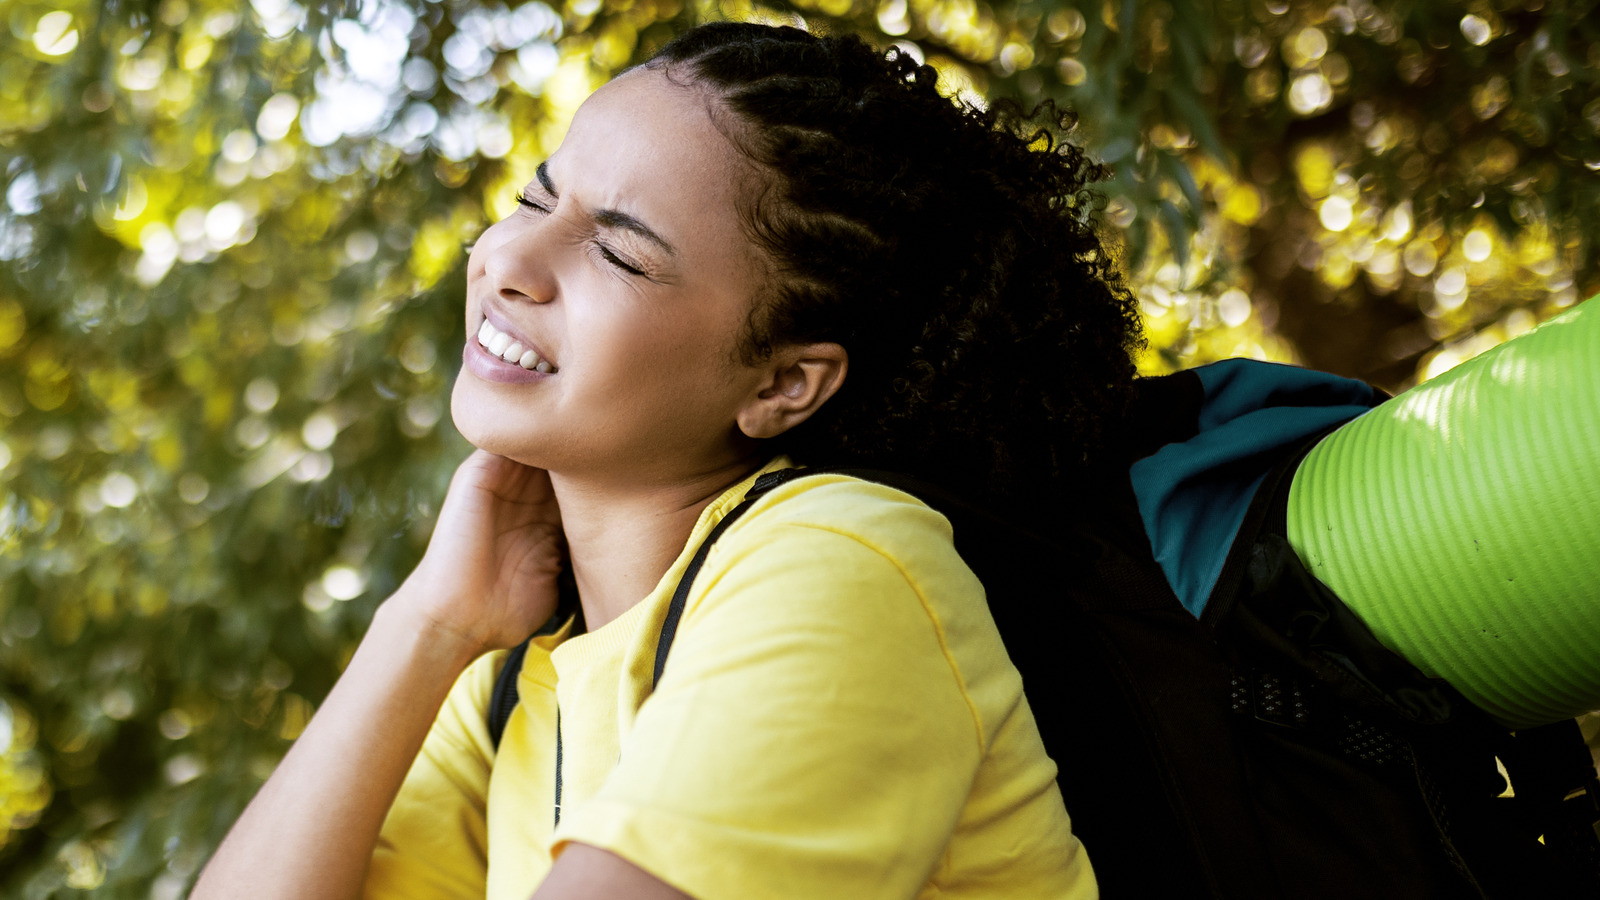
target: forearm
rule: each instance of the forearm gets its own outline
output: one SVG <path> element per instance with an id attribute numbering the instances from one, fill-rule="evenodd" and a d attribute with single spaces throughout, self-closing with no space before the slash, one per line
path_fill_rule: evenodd
<path id="1" fill-rule="evenodd" d="M 382 606 L 347 669 L 304 733 L 237 822 L 202 875 L 193 898 L 349 898 L 357 895 L 385 816 L 448 691 L 477 651 L 455 635 L 422 626 L 420 617 L 408 615 L 398 595 Z"/>

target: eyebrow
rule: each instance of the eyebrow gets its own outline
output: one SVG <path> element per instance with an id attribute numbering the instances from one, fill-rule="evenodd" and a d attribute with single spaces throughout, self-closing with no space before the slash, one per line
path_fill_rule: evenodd
<path id="1" fill-rule="evenodd" d="M 616 209 L 598 209 L 590 212 L 590 216 L 599 226 L 630 231 L 658 245 L 669 255 L 676 256 L 676 250 L 670 243 L 636 217 Z M 536 170 L 536 176 L 543 189 L 553 197 L 559 198 L 559 194 L 549 174 L 547 162 L 541 162 Z"/>

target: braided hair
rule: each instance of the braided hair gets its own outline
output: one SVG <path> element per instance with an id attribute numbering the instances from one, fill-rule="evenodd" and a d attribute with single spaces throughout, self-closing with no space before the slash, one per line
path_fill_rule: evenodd
<path id="1" fill-rule="evenodd" d="M 712 94 L 712 118 L 763 176 L 763 186 L 740 214 L 772 273 L 747 322 L 742 353 L 752 363 L 784 343 L 837 342 L 849 353 L 850 372 L 838 394 L 773 447 L 811 465 L 869 465 L 911 472 L 971 495 L 1009 504 L 1063 494 L 1113 450 L 1130 402 L 1139 325 L 1136 304 L 1107 255 L 1092 217 L 1091 185 L 1107 173 L 1056 134 L 1071 121 L 1049 105 L 1031 114 L 1006 101 L 982 110 L 939 95 L 936 70 L 895 49 L 886 56 L 855 37 L 818 37 L 795 28 L 719 22 L 691 29 L 665 46 L 643 66 Z"/>

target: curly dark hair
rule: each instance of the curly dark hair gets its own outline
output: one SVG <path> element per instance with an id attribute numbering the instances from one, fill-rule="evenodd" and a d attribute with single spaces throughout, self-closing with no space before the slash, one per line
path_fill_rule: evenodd
<path id="1" fill-rule="evenodd" d="M 714 94 L 713 116 L 743 154 L 766 176 L 764 188 L 743 213 L 747 230 L 767 255 L 774 274 L 749 319 L 744 353 L 753 362 L 783 343 L 838 342 L 850 355 L 846 384 L 812 419 L 775 441 L 798 461 L 815 465 L 870 465 L 906 471 L 992 501 L 1038 500 L 1066 490 L 1114 446 L 1129 407 L 1140 328 L 1136 305 L 1100 240 L 1090 185 L 1108 174 L 1077 146 L 1058 137 L 1072 122 L 1050 105 L 1029 113 L 1006 101 L 984 109 L 952 101 L 936 91 L 937 71 L 896 49 L 884 55 L 856 37 L 819 37 L 795 28 L 716 22 L 683 33 L 643 65 Z"/>

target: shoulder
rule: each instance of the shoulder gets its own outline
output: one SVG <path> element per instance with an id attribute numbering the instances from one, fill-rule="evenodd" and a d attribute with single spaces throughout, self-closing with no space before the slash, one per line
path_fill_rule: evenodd
<path id="1" fill-rule="evenodd" d="M 843 571 L 860 572 L 863 567 L 878 570 L 881 577 L 916 580 L 927 572 L 959 567 L 949 523 L 936 512 L 909 494 L 866 481 L 830 474 L 801 477 L 775 487 L 759 497 L 711 546 L 703 568 L 695 580 L 695 594 L 702 594 L 732 570 L 747 578 L 768 574 L 809 580 L 841 573 L 829 564 L 857 563 Z"/>
<path id="2" fill-rule="evenodd" d="M 752 546 L 779 550 L 786 544 L 831 546 L 843 553 L 853 553 L 856 548 L 870 550 L 910 576 L 950 575 L 967 569 L 955 552 L 950 522 L 915 496 L 888 486 L 839 474 L 822 474 L 798 478 L 771 490 L 720 541 L 727 547 Z M 821 539 L 817 535 L 833 535 L 837 540 Z"/>
<path id="3" fill-rule="evenodd" d="M 801 653 L 824 653 L 831 659 L 867 659 L 904 666 L 911 657 L 944 666 L 966 690 L 974 678 L 1009 695 L 1018 685 L 988 611 L 983 585 L 956 551 L 948 519 L 912 495 L 880 484 L 832 474 L 803 477 L 770 490 L 714 544 L 688 598 L 684 620 L 685 630 L 749 646 L 786 647 Z"/>
<path id="4" fill-rule="evenodd" d="M 847 693 L 857 710 L 902 708 L 908 696 L 920 696 L 942 724 L 970 736 L 968 749 L 983 745 L 983 725 L 967 691 L 965 672 L 970 659 L 1005 660 L 998 643 L 972 640 L 993 631 L 973 624 L 988 619 L 982 586 L 955 551 L 949 521 L 913 496 L 878 484 L 834 475 L 799 478 L 769 490 L 712 545 L 687 597 L 676 642 L 653 703 L 689 685 L 729 680 L 743 691 L 758 689 L 763 702 L 784 709 Z M 836 724 L 841 712 L 823 717 Z"/>
<path id="5" fill-rule="evenodd" d="M 849 604 L 848 615 L 861 624 L 873 614 L 922 615 L 944 620 L 961 610 L 986 609 L 982 585 L 956 551 L 950 521 L 916 497 L 884 485 L 834 473 L 794 478 L 763 495 L 712 547 L 689 600 L 739 597 L 788 605 L 788 598 L 803 594 L 831 597 L 826 604 Z"/>

